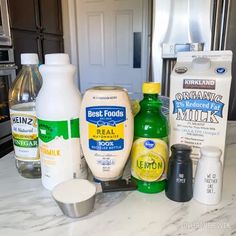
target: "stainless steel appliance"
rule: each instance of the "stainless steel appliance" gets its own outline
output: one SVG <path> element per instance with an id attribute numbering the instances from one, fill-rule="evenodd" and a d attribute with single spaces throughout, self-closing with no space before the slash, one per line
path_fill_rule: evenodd
<path id="1" fill-rule="evenodd" d="M 13 49 L 11 48 L 0 48 L 0 157 L 12 150 L 12 143 L 11 130 L 10 119 L 8 101 L 8 95 L 9 89 L 12 83 L 16 76 L 16 67 L 14 63 Z"/>
<path id="2" fill-rule="evenodd" d="M 0 45 L 3 46 L 1 45 L 7 46 L 11 46 L 12 44 L 11 34 L 10 27 L 9 19 L 8 8 L 7 0 L 0 0 Z"/>
<path id="3" fill-rule="evenodd" d="M 162 95 L 168 96 L 169 94 L 170 73 L 175 63 L 177 52 L 183 51 L 210 50 L 212 37 L 212 25 L 214 1 L 210 0 L 153 0 L 153 15 L 152 60 L 152 76 L 154 81 L 161 82 L 162 86 Z"/>
<path id="4" fill-rule="evenodd" d="M 162 95 L 169 96 L 170 78 L 170 74 L 175 64 L 177 52 L 182 51 L 205 50 L 232 50 L 235 55 L 236 53 L 236 1 L 232 0 L 153 0 L 153 10 L 152 55 L 151 60 L 152 76 L 151 80 L 161 82 L 162 86 Z M 233 76 L 231 88 L 231 92 L 229 110 L 229 120 L 236 120 L 236 96 L 235 92 L 236 82 L 235 78 L 236 72 L 236 56 L 234 56 L 233 63 Z"/>

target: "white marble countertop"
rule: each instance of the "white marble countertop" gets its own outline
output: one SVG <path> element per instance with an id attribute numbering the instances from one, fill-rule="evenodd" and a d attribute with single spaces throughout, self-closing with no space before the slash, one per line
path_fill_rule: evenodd
<path id="1" fill-rule="evenodd" d="M 46 190 L 42 187 L 40 179 L 34 180 L 26 179 L 19 176 L 15 167 L 13 153 L 11 153 L 0 159 L 0 235 L 3 236 L 38 236 L 36 235 L 49 236 L 53 235 L 60 236 L 91 236 L 100 236 L 133 235 L 131 236 L 147 235 L 170 236 L 175 235 L 212 236 L 221 236 L 236 235 L 236 157 L 236 122 L 228 122 L 226 157 L 224 174 L 223 197 L 221 203 L 215 206 L 209 206 L 203 205 L 193 200 L 187 203 L 178 203 L 168 200 L 165 196 L 164 192 L 157 194 L 144 194 L 137 191 L 115 193 L 99 194 L 96 199 L 95 209 L 91 214 L 83 218 L 71 219 L 64 216 L 51 197 L 50 192 Z"/>

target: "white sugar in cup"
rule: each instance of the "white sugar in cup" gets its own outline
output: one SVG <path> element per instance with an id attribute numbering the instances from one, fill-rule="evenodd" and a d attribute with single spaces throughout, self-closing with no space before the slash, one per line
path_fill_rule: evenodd
<path id="1" fill-rule="evenodd" d="M 81 179 L 72 179 L 70 180 L 62 183 L 56 186 L 53 191 L 53 197 L 57 200 L 66 203 L 74 203 L 84 201 L 91 197 L 91 196 L 95 194 L 96 190 L 96 186 L 87 180 Z"/>
<path id="2" fill-rule="evenodd" d="M 66 181 L 58 185 L 53 189 L 52 194 L 53 197 L 64 214 L 68 216 L 73 218 L 80 217 L 84 216 L 88 214 L 92 211 L 94 207 L 96 190 L 96 186 L 87 180 L 81 179 L 73 179 Z"/>

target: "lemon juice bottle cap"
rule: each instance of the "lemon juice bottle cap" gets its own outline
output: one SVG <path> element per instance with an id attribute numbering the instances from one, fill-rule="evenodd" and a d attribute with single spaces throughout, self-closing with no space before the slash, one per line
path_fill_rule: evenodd
<path id="1" fill-rule="evenodd" d="M 160 87 L 161 89 L 160 83 L 152 82 L 144 82 L 142 88 L 142 92 L 145 94 L 159 94 L 160 92 Z"/>

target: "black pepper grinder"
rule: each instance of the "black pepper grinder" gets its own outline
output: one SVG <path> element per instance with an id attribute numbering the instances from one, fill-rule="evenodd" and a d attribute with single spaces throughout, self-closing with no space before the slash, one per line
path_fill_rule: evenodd
<path id="1" fill-rule="evenodd" d="M 171 146 L 171 152 L 172 152 L 171 156 L 169 160 L 167 175 L 167 183 L 165 193 L 166 191 L 166 196 L 170 199 L 177 202 L 185 202 L 191 200 L 191 199 L 193 195 L 192 176 L 192 161 L 190 157 L 190 155 L 191 151 L 192 151 L 190 146 L 182 144 L 175 144 Z"/>

